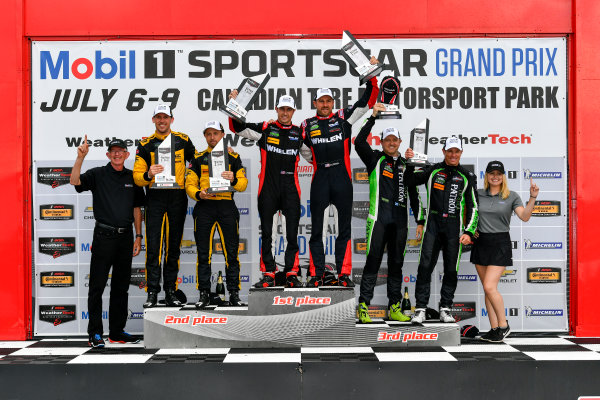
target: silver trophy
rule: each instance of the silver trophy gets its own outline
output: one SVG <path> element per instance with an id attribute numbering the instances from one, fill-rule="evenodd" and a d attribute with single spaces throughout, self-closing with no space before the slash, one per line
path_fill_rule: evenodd
<path id="1" fill-rule="evenodd" d="M 361 85 L 365 83 L 373 77 L 379 75 L 383 69 L 383 64 L 380 63 L 376 64 L 370 64 L 370 57 L 364 49 L 352 35 L 349 31 L 343 31 L 342 40 L 342 54 L 348 62 L 356 71 L 360 76 L 360 83 Z"/>
<path id="2" fill-rule="evenodd" d="M 209 187 L 206 192 L 211 194 L 225 192 L 231 192 L 235 190 L 231 185 L 231 181 L 227 179 L 222 178 L 222 173 L 228 170 L 229 163 L 228 162 L 228 154 L 224 147 L 223 140 L 222 138 L 215 146 L 210 153 L 208 158 L 209 174 Z"/>
<path id="3" fill-rule="evenodd" d="M 406 162 L 410 165 L 421 166 L 429 165 L 427 152 L 428 150 L 429 124 L 429 119 L 426 118 L 416 127 L 411 131 L 411 138 L 410 145 L 415 155 Z"/>
<path id="4" fill-rule="evenodd" d="M 170 133 L 156 148 L 155 155 L 156 163 L 163 166 L 163 171 L 155 175 L 154 180 L 154 184 L 150 187 L 153 189 L 179 189 L 180 187 L 174 175 L 175 171 L 175 159 L 174 150 L 172 144 L 172 136 Z"/>
<path id="5" fill-rule="evenodd" d="M 225 107 L 219 105 L 219 109 L 230 117 L 235 119 L 245 124 L 245 118 L 248 112 L 248 110 L 256 100 L 260 92 L 266 85 L 270 78 L 270 75 L 268 74 L 259 75 L 249 78 L 244 79 L 238 88 L 238 96 L 234 99 L 230 99 Z"/>
<path id="6" fill-rule="evenodd" d="M 399 109 L 399 95 L 401 87 L 400 81 L 396 78 L 392 76 L 388 76 L 382 79 L 378 102 L 384 104 L 386 111 L 380 111 L 377 116 L 378 119 L 398 119 L 402 118 Z"/>

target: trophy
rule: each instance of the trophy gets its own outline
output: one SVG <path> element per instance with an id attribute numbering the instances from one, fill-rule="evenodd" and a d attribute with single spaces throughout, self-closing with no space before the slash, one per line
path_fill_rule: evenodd
<path id="1" fill-rule="evenodd" d="M 261 75 L 255 76 L 251 78 L 245 78 L 237 89 L 238 93 L 237 98 L 229 100 L 225 107 L 220 104 L 219 109 L 230 117 L 235 119 L 245 124 L 245 118 L 248 112 L 248 110 L 256 100 L 260 92 L 266 85 L 270 78 L 269 73 Z"/>
<path id="2" fill-rule="evenodd" d="M 411 135 L 410 146 L 413 150 L 414 156 L 407 161 L 407 164 L 417 166 L 423 166 L 431 164 L 427 160 L 428 139 L 429 135 L 429 119 L 426 118 L 416 127 L 411 131 Z"/>
<path id="3" fill-rule="evenodd" d="M 384 104 L 386 110 L 378 113 L 377 118 L 380 119 L 398 119 L 402 118 L 399 109 L 399 94 L 401 86 L 399 80 L 392 76 L 388 76 L 382 79 L 378 102 Z"/>
<path id="4" fill-rule="evenodd" d="M 174 149 L 172 145 L 172 134 L 169 134 L 161 143 L 157 145 L 155 153 L 156 163 L 162 165 L 164 169 L 161 173 L 156 174 L 154 178 L 155 180 L 151 188 L 156 189 L 179 189 L 180 187 L 174 175 L 175 171 L 175 158 Z"/>
<path id="5" fill-rule="evenodd" d="M 230 180 L 222 178 L 221 174 L 228 170 L 228 154 L 224 147 L 223 140 L 222 138 L 215 146 L 210 153 L 208 158 L 209 174 L 209 187 L 206 192 L 211 194 L 225 192 L 230 192 L 234 191 Z"/>
<path id="6" fill-rule="evenodd" d="M 342 54 L 348 62 L 356 71 L 360 76 L 360 83 L 361 85 L 365 83 L 373 77 L 379 75 L 383 69 L 383 64 L 379 63 L 374 65 L 370 63 L 370 58 L 365 50 L 351 34 L 349 31 L 343 31 L 342 40 Z"/>

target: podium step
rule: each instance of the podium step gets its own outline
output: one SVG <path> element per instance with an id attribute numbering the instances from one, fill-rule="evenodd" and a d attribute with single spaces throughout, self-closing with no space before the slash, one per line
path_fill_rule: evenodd
<path id="1" fill-rule="evenodd" d="M 460 330 L 457 324 L 426 323 L 422 325 L 379 320 L 372 324 L 365 325 L 356 323 L 356 303 L 354 290 L 349 288 L 327 287 L 323 288 L 271 288 L 250 290 L 248 307 L 209 307 L 199 311 L 193 306 L 178 308 L 157 307 L 144 310 L 144 342 L 146 348 L 246 348 L 366 346 L 377 347 L 434 346 L 451 346 L 460 344 Z"/>

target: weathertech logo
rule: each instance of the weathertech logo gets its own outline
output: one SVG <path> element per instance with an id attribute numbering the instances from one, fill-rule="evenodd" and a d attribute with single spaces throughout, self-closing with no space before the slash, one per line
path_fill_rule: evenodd
<path id="1" fill-rule="evenodd" d="M 401 341 L 404 343 L 411 341 L 434 341 L 438 339 L 438 333 L 420 333 L 415 331 L 406 333 L 398 332 L 392 333 L 381 331 L 379 331 L 377 341 Z"/>
<path id="2" fill-rule="evenodd" d="M 70 183 L 70 177 L 72 169 L 71 167 L 56 167 L 44 168 L 40 167 L 37 171 L 37 181 L 38 183 L 51 186 L 53 188 L 63 185 Z"/>

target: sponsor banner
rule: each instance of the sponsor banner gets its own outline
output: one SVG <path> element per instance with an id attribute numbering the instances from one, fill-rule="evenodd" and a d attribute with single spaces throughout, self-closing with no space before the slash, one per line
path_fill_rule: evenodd
<path id="1" fill-rule="evenodd" d="M 454 302 L 451 309 L 451 314 L 455 317 L 456 321 L 461 321 L 472 318 L 476 317 L 477 313 L 476 312 L 476 302 Z"/>
<path id="2" fill-rule="evenodd" d="M 40 205 L 40 220 L 70 220 L 74 219 L 74 206 L 71 204 L 47 204 L 43 205 Z"/>
<path id="3" fill-rule="evenodd" d="M 74 272 L 70 271 L 48 271 L 40 273 L 40 287 L 73 287 L 75 284 L 74 276 Z"/>
<path id="4" fill-rule="evenodd" d="M 315 113 L 311 100 L 318 87 L 330 87 L 334 93 L 335 110 L 353 105 L 365 89 L 357 84 L 356 75 L 339 54 L 339 39 L 293 40 L 124 41 L 32 41 L 32 156 L 36 178 L 32 187 L 34 207 L 40 209 L 40 218 L 34 224 L 35 241 L 52 239 L 58 231 L 74 240 L 72 249 L 49 242 L 36 260 L 36 273 L 40 273 L 37 264 L 63 264 L 42 270 L 71 270 L 74 261 L 78 278 L 74 289 L 83 297 L 74 300 L 82 310 L 94 223 L 91 193 L 78 194 L 68 185 L 76 148 L 87 133 L 90 149 L 84 169 L 106 164 L 105 152 L 108 142 L 117 136 L 133 149 L 155 130 L 149 118 L 157 103 L 171 104 L 177 117 L 172 129 L 188 134 L 199 152 L 207 147 L 202 132 L 202 121 L 216 119 L 227 125 L 219 106 L 226 103 L 232 82 L 258 74 L 270 72 L 271 80 L 248 115 L 250 123 L 272 120 L 277 99 L 283 94 L 291 95 L 296 101 L 295 125 Z M 500 279 L 509 294 L 534 294 L 543 304 L 545 285 L 520 285 L 519 276 L 525 280 L 527 268 L 547 264 L 568 273 L 566 262 L 567 234 L 567 173 L 566 114 L 567 66 L 565 37 L 547 38 L 371 39 L 360 41 L 387 66 L 382 75 L 402 76 L 403 89 L 398 98 L 403 111 L 402 121 L 377 121 L 366 141 L 375 149 L 380 149 L 380 133 L 391 125 L 406 133 L 426 117 L 430 119 L 429 151 L 432 162 L 440 162 L 441 148 L 451 134 L 457 134 L 464 146 L 463 165 L 476 173 L 481 188 L 487 162 L 497 158 L 505 163 L 510 189 L 526 197 L 530 178 L 539 184 L 543 193 L 552 193 L 548 200 L 537 199 L 532 221 L 523 225 L 517 217 L 512 217 L 513 258 L 515 275 L 505 274 Z M 245 192 L 234 195 L 240 215 L 240 259 L 243 264 L 241 297 L 246 296 L 251 282 L 258 281 L 261 242 L 257 201 L 260 154 L 255 141 L 235 135 L 226 128 L 224 143 L 241 155 L 250 182 Z M 352 148 L 349 174 L 353 183 L 352 236 L 353 280 L 359 284 L 366 252 L 365 225 L 369 210 L 367 170 Z M 301 195 L 298 235 L 300 269 L 307 269 L 312 223 L 310 192 L 314 166 L 301 159 L 297 167 Z M 196 244 L 193 235 L 193 200 L 189 200 L 181 251 L 182 269 L 178 277 L 185 291 L 195 291 Z M 410 209 L 408 240 L 402 277 L 412 293 L 421 243 L 414 239 L 415 220 Z M 132 312 L 140 312 L 144 296 L 145 276 L 143 266 L 145 253 L 135 257 L 131 285 L 141 289 L 131 290 Z M 334 271 L 337 212 L 327 211 L 323 238 L 327 269 Z M 458 290 L 469 295 L 481 289 L 472 267 L 465 268 L 469 254 L 462 255 Z M 283 268 L 286 243 L 284 218 L 273 231 L 273 253 L 279 269 Z M 548 328 L 565 329 L 567 319 L 531 318 L 524 329 Z M 384 285 L 387 275 L 385 257 L 378 276 L 373 304 L 388 304 Z M 85 333 L 85 324 L 67 324 L 60 333 Z M 40 303 L 58 304 L 48 291 L 41 291 Z M 213 257 L 213 270 L 225 269 L 223 257 Z M 439 296 L 440 281 L 432 277 L 432 296 Z M 222 254 L 221 242 L 215 235 L 213 254 Z M 367 113 L 354 124 L 352 135 L 356 136 Z M 311 130 L 314 140 L 327 140 L 317 128 Z M 561 285 L 549 286 L 565 296 L 564 279 Z M 521 298 L 514 306 L 522 310 L 528 304 Z M 410 139 L 404 133 L 401 154 Z M 421 199 L 426 202 L 425 188 L 419 187 Z M 435 268 L 443 272 L 441 255 Z M 131 169 L 134 161 L 132 156 L 125 165 Z M 65 288 L 48 289 L 56 294 Z M 60 205 L 73 206 L 61 210 Z"/>

